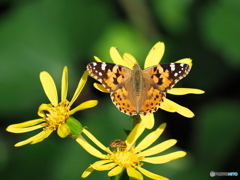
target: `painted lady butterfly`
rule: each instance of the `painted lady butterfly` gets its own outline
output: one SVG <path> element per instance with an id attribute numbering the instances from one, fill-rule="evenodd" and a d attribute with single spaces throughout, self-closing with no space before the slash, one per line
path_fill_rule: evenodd
<path id="1" fill-rule="evenodd" d="M 132 70 L 124 66 L 111 63 L 99 62 L 92 62 L 87 65 L 87 69 L 89 72 L 90 76 L 97 80 L 110 92 L 110 96 L 113 102 L 118 108 L 122 112 L 127 114 L 131 116 L 136 115 L 145 115 L 157 111 L 160 105 L 163 101 L 166 95 L 166 92 L 176 84 L 177 82 L 188 74 L 190 70 L 190 66 L 188 64 L 180 63 L 170 63 L 152 66 L 142 70 L 138 64 L 135 64 Z"/>

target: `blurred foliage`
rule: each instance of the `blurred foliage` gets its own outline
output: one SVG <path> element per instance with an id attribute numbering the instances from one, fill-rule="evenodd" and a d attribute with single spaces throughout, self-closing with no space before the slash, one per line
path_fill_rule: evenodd
<path id="1" fill-rule="evenodd" d="M 167 96 L 172 100 L 191 109 L 197 115 L 191 119 L 159 110 L 155 115 L 156 125 L 167 121 L 167 128 L 161 140 L 169 138 L 178 138 L 177 146 L 169 150 L 182 149 L 189 153 L 186 157 L 166 164 L 158 165 L 145 164 L 151 171 L 172 179 L 210 179 L 209 171 L 224 172 L 240 172 L 238 167 L 239 157 L 240 121 L 239 117 L 240 101 L 240 89 L 237 84 L 240 73 L 240 33 L 240 0 L 204 0 L 200 1 L 194 0 L 138 0 L 101 1 L 93 0 L 89 1 L 71 0 L 2 0 L 0 4 L 0 105 L 1 118 L 0 123 L 0 171 L 1 179 L 44 179 L 48 180 L 79 179 L 82 172 L 97 159 L 88 154 L 71 139 L 61 139 L 54 133 L 43 142 L 18 148 L 12 146 L 17 142 L 37 133 L 13 134 L 5 132 L 6 127 L 11 124 L 37 118 L 37 111 L 39 104 L 49 102 L 42 89 L 39 78 L 39 73 L 44 70 L 50 72 L 60 89 L 61 74 L 63 66 L 67 65 L 69 69 L 70 83 L 69 100 L 87 64 L 93 60 L 94 55 L 105 61 L 110 62 L 109 50 L 110 46 L 117 46 L 121 53 L 130 52 L 143 65 L 144 60 L 151 47 L 158 41 L 163 41 L 167 47 L 162 62 L 172 62 L 187 57 L 192 58 L 194 65 L 189 75 L 177 84 L 177 87 L 192 87 L 202 89 L 206 91 L 205 95 Z M 132 123 L 127 116 L 117 110 L 111 102 L 109 95 L 100 93 L 92 85 L 94 80 L 90 79 L 76 103 L 91 99 L 99 99 L 99 106 L 77 113 L 75 117 L 81 121 L 95 135 L 106 145 L 114 139 L 125 139 L 124 129 L 129 129 Z M 95 171 L 88 179 L 106 179 L 107 172 L 99 172 Z M 224 179 L 224 177 L 216 177 L 213 179 Z"/>

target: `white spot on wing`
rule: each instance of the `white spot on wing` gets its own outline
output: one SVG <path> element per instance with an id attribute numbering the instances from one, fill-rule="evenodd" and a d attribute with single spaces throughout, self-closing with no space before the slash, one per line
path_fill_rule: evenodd
<path id="1" fill-rule="evenodd" d="M 171 71 L 174 71 L 175 69 L 175 64 L 174 63 L 170 63 Z"/>
<path id="2" fill-rule="evenodd" d="M 103 62 L 101 68 L 103 70 L 105 70 L 107 65 L 105 62 Z"/>

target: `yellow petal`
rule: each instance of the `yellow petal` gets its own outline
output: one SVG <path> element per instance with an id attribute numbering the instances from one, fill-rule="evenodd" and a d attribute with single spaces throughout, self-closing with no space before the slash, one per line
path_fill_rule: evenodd
<path id="1" fill-rule="evenodd" d="M 110 154 L 112 153 L 110 150 L 99 141 L 88 131 L 84 128 L 82 132 L 83 133 L 95 144 L 104 151 Z"/>
<path id="2" fill-rule="evenodd" d="M 63 138 L 67 137 L 70 133 L 70 129 L 66 124 L 62 124 L 58 127 L 57 132 L 57 134 L 62 138 Z"/>
<path id="3" fill-rule="evenodd" d="M 190 118 L 194 117 L 194 113 L 190 110 L 189 109 L 174 102 L 166 98 L 165 98 L 164 102 L 160 105 L 160 108 L 170 112 L 176 112 L 182 115 L 183 116 Z M 165 105 L 165 108 L 167 107 L 170 109 L 165 109 L 164 108 Z M 175 111 L 172 110 L 175 109 Z"/>
<path id="4" fill-rule="evenodd" d="M 165 49 L 164 43 L 163 42 L 159 42 L 157 43 L 156 43 L 150 51 L 145 61 L 144 68 L 144 69 L 151 66 L 159 64 L 161 59 L 162 59 Z"/>
<path id="5" fill-rule="evenodd" d="M 45 118 L 47 116 L 45 114 L 47 109 L 52 108 L 53 105 L 51 104 L 46 104 L 44 103 L 40 105 L 38 109 L 38 115 L 41 117 Z"/>
<path id="6" fill-rule="evenodd" d="M 169 90 L 168 91 L 167 93 L 175 95 L 179 95 L 192 94 L 201 94 L 205 93 L 203 90 L 191 88 L 173 88 Z"/>
<path id="7" fill-rule="evenodd" d="M 98 103 L 98 101 L 96 100 L 88 100 L 90 101 L 86 101 L 82 103 L 73 109 L 69 112 L 69 115 L 71 115 L 78 111 L 91 108 L 96 106 Z"/>
<path id="8" fill-rule="evenodd" d="M 42 141 L 48 137 L 53 131 L 54 130 L 50 130 L 49 129 L 45 130 L 39 133 L 37 137 L 36 135 L 36 137 L 31 143 L 31 144 L 35 144 Z"/>
<path id="9" fill-rule="evenodd" d="M 93 168 L 99 171 L 108 170 L 109 170 L 116 166 L 116 164 L 111 162 L 113 161 L 111 160 L 99 160 L 101 161 L 97 161 L 93 164 L 92 165 Z"/>
<path id="10" fill-rule="evenodd" d="M 141 173 L 134 168 L 130 167 L 129 167 L 126 169 L 127 171 L 128 176 L 134 179 L 141 180 L 143 180 L 143 177 Z"/>
<path id="11" fill-rule="evenodd" d="M 73 96 L 71 102 L 70 100 L 69 106 L 71 106 L 75 101 L 81 92 L 87 81 L 88 75 L 88 71 L 86 71 L 88 70 L 84 71 L 84 73 L 81 78 L 79 82 L 76 90 Z"/>
<path id="12" fill-rule="evenodd" d="M 154 164 L 159 164 L 166 163 L 173 160 L 183 157 L 186 155 L 186 152 L 182 151 L 175 151 L 177 152 L 169 153 L 170 154 L 154 157 L 144 158 L 144 160 L 142 161 Z"/>
<path id="13" fill-rule="evenodd" d="M 101 84 L 95 83 L 94 82 L 94 87 L 100 91 L 105 93 L 109 93 L 110 92 L 106 90 Z"/>
<path id="14" fill-rule="evenodd" d="M 126 64 L 123 60 L 119 53 L 115 47 L 111 47 L 110 50 L 110 56 L 114 63 L 117 64 L 125 66 Z"/>
<path id="15" fill-rule="evenodd" d="M 40 123 L 44 121 L 41 117 L 40 119 L 31 120 L 24 122 L 16 124 L 9 125 L 6 130 L 6 131 L 15 133 L 19 133 L 31 131 L 36 129 L 40 128 L 40 127 L 37 127 L 33 125 L 35 125 Z M 30 128 L 29 129 L 28 131 L 26 127 L 28 127 Z M 30 127 L 28 126 L 32 126 L 34 127 Z M 42 129 L 43 126 L 41 126 Z M 34 129 L 31 129 L 32 128 Z"/>
<path id="16" fill-rule="evenodd" d="M 138 63 L 134 57 L 130 54 L 128 53 L 124 53 L 123 58 L 124 62 L 125 62 L 124 66 L 129 67 L 127 68 L 133 69 L 134 64 L 138 64 Z"/>
<path id="17" fill-rule="evenodd" d="M 42 128 L 46 125 L 45 124 L 44 122 L 43 124 L 41 124 L 34 126 L 26 128 L 15 128 L 11 126 L 13 125 L 8 126 L 6 130 L 9 132 L 16 133 L 23 133 L 32 131 L 38 129 Z"/>
<path id="18" fill-rule="evenodd" d="M 30 143 L 33 144 L 33 142 L 39 142 L 43 140 L 43 138 L 42 140 L 43 134 L 47 133 L 43 131 L 41 131 L 41 132 L 32 137 L 29 138 L 23 141 L 19 142 L 14 145 L 15 147 L 19 147 Z"/>
<path id="19" fill-rule="evenodd" d="M 174 63 L 183 63 L 188 64 L 191 68 L 192 66 L 192 59 L 188 58 L 184 58 L 184 59 L 179 60 Z"/>
<path id="20" fill-rule="evenodd" d="M 102 62 L 98 57 L 94 56 L 94 59 L 98 62 Z"/>
<path id="21" fill-rule="evenodd" d="M 108 172 L 108 176 L 111 176 L 109 177 L 114 176 L 115 176 L 119 174 L 123 171 L 123 167 L 119 166 L 116 166 L 116 167 L 112 169 Z"/>
<path id="22" fill-rule="evenodd" d="M 137 167 L 137 168 L 141 173 L 150 178 L 156 180 L 169 180 L 169 179 L 164 177 L 151 172 L 147 170 L 140 167 Z"/>
<path id="23" fill-rule="evenodd" d="M 164 151 L 167 149 L 168 149 L 176 144 L 177 140 L 173 139 L 168 139 L 170 140 L 167 140 L 163 142 L 148 149 L 139 153 L 139 156 L 146 156 L 144 157 L 154 155 Z"/>
<path id="24" fill-rule="evenodd" d="M 34 136 L 29 138 L 23 141 L 19 142 L 14 145 L 16 147 L 18 147 L 31 143 L 33 140 L 37 135 Z"/>
<path id="25" fill-rule="evenodd" d="M 90 165 L 83 173 L 81 177 L 84 178 L 85 178 L 91 174 L 94 170 L 94 167 L 93 169 Z"/>
<path id="26" fill-rule="evenodd" d="M 169 104 L 164 102 L 166 101 L 166 99 L 166 97 L 163 103 L 161 103 L 160 107 L 161 109 L 166 111 L 170 112 L 174 113 L 172 112 L 177 112 L 177 109 Z"/>
<path id="27" fill-rule="evenodd" d="M 154 131 L 149 134 L 136 146 L 135 151 L 136 152 L 142 151 L 147 148 L 157 140 L 160 136 L 164 130 L 166 126 L 166 123 L 161 124 L 155 131 Z"/>
<path id="28" fill-rule="evenodd" d="M 125 142 L 126 142 L 127 146 L 127 150 L 129 150 L 138 138 L 142 133 L 144 131 L 145 127 L 143 123 L 142 124 L 142 120 L 141 122 L 135 125 L 135 126 L 128 136 Z"/>
<path id="29" fill-rule="evenodd" d="M 154 125 L 154 117 L 153 113 L 145 115 L 140 115 L 142 121 L 145 126 L 145 128 L 150 129 L 152 129 Z"/>
<path id="30" fill-rule="evenodd" d="M 104 159 L 106 155 L 103 154 L 91 145 L 81 137 L 78 137 L 76 140 L 88 153 L 98 158 L 103 159 Z"/>
<path id="31" fill-rule="evenodd" d="M 66 65 L 63 70 L 62 77 L 62 81 L 61 86 L 62 84 L 61 89 L 61 101 L 62 101 L 66 100 L 67 96 L 68 88 L 68 69 Z"/>
<path id="32" fill-rule="evenodd" d="M 54 81 L 49 73 L 45 71 L 44 71 L 40 73 L 40 80 L 42 84 L 44 91 L 52 105 L 57 106 L 58 104 L 58 96 L 56 86 L 54 82 Z"/>

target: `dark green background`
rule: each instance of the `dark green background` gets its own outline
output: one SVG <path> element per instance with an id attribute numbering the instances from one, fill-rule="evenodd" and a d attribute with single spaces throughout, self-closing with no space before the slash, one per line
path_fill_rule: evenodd
<path id="1" fill-rule="evenodd" d="M 240 173 L 239 169 L 240 109 L 240 90 L 239 86 L 240 66 L 240 0 L 234 0 L 144 0 L 130 0 L 108 1 L 91 0 L 87 1 L 77 0 L 1 0 L 0 5 L 0 132 L 0 178 L 10 180 L 19 179 L 52 180 L 79 179 L 84 170 L 97 159 L 88 154 L 70 138 L 61 139 L 54 133 L 48 138 L 42 142 L 34 145 L 28 145 L 18 148 L 12 147 L 15 143 L 28 138 L 39 131 L 22 134 L 7 133 L 5 130 L 8 125 L 38 118 L 37 111 L 40 104 L 49 102 L 42 89 L 39 78 L 39 73 L 44 70 L 48 71 L 54 78 L 59 88 L 61 78 L 62 68 L 66 65 L 69 69 L 69 94 L 68 99 L 70 100 L 87 63 L 94 61 L 93 55 L 97 56 L 104 61 L 110 62 L 109 50 L 110 46 L 117 46 L 121 53 L 128 52 L 137 58 L 142 67 L 146 56 L 153 45 L 158 41 L 164 41 L 166 48 L 162 63 L 173 62 L 182 58 L 193 58 L 193 67 L 189 75 L 178 83 L 176 87 L 200 88 L 206 91 L 204 95 L 166 96 L 170 99 L 192 110 L 196 116 L 190 119 L 160 110 L 155 113 L 156 126 L 163 122 L 167 122 L 167 128 L 161 140 L 172 138 L 178 139 L 177 147 L 171 148 L 169 152 L 180 149 L 187 151 L 188 155 L 181 159 L 166 164 L 156 165 L 144 165 L 148 170 L 175 180 L 210 179 L 227 179 L 223 177 L 209 177 L 210 171 L 223 172 L 236 172 Z M 102 94 L 92 87 L 94 80 L 90 79 L 74 106 L 86 100 L 93 99 L 99 100 L 99 105 L 95 108 L 82 111 L 75 114 L 75 118 L 79 119 L 100 140 L 107 145 L 114 139 L 125 139 L 124 129 L 129 129 L 132 123 L 127 116 L 117 110 L 112 103 L 108 94 Z M 87 179 L 106 179 L 107 172 L 95 172 Z"/>

